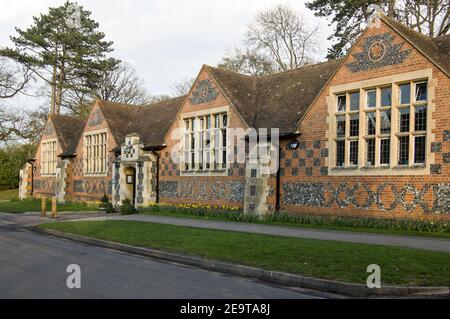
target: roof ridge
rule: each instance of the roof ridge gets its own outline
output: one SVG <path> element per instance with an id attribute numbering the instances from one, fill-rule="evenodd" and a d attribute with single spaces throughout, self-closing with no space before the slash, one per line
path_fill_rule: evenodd
<path id="1" fill-rule="evenodd" d="M 315 63 L 300 66 L 296 68 L 267 75 L 258 76 L 254 75 L 250 75 L 237 72 L 222 68 L 212 66 L 205 64 L 203 65 L 204 67 L 216 70 L 227 72 L 236 75 L 251 78 L 257 79 L 261 79 L 280 75 L 284 75 L 284 74 L 301 70 L 307 68 L 318 66 L 329 63 L 345 59 L 342 57 L 343 58 L 339 58 L 331 60 L 323 61 Z"/>
<path id="2" fill-rule="evenodd" d="M 393 19 L 384 15 L 380 15 L 380 18 L 392 29 L 396 32 L 402 37 L 412 46 L 445 74 L 450 77 L 450 65 L 449 61 L 447 57 L 439 48 L 435 40 L 437 37 L 432 37 L 425 35 L 410 28 L 400 22 Z"/>
<path id="3" fill-rule="evenodd" d="M 343 58 L 338 58 L 336 59 L 329 60 L 325 61 L 322 61 L 317 63 L 304 65 L 296 68 L 285 71 L 279 72 L 272 74 L 268 75 L 260 76 L 260 78 L 265 78 L 277 76 L 282 75 L 289 73 L 298 71 L 313 67 L 321 66 L 322 65 L 335 62 L 341 60 L 345 59 Z"/>

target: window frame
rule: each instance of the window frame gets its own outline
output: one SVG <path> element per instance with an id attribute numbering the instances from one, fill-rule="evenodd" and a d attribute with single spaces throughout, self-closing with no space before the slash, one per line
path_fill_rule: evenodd
<path id="1" fill-rule="evenodd" d="M 108 129 L 101 129 L 103 130 L 90 131 L 83 133 L 83 175 L 88 177 L 101 176 L 107 176 L 109 171 L 108 144 L 109 138 Z M 91 142 L 87 143 L 89 139 Z"/>
<path id="2" fill-rule="evenodd" d="M 227 162 L 227 158 L 229 150 L 229 145 L 223 146 L 223 131 L 225 131 L 225 141 L 228 142 L 228 128 L 230 128 L 230 113 L 228 107 L 219 107 L 195 112 L 185 113 L 180 116 L 180 120 L 183 137 L 181 144 L 181 164 L 180 175 L 197 176 L 219 176 L 226 175 L 230 166 Z M 197 135 L 194 147 L 194 163 L 186 163 L 185 157 L 187 152 L 190 152 L 192 159 L 192 146 L 186 147 L 186 121 L 195 122 L 199 123 L 202 118 L 203 124 L 201 128 L 197 124 L 192 133 Z M 210 128 L 207 128 L 207 118 L 210 117 Z M 209 133 L 209 148 L 206 147 L 207 137 Z M 223 126 L 223 120 L 226 116 L 226 127 Z M 215 116 L 219 116 L 218 122 Z M 216 127 L 217 122 L 220 127 Z M 192 143 L 191 138 L 188 143 Z M 209 151 L 209 161 L 207 160 Z"/>
<path id="3" fill-rule="evenodd" d="M 41 142 L 41 157 L 42 158 L 41 163 L 41 176 L 55 176 L 57 171 L 57 151 L 58 145 L 57 138 L 49 139 Z M 52 148 L 48 149 L 51 144 Z M 51 155 L 51 159 L 49 159 L 49 155 Z M 51 164 L 51 169 L 49 168 Z"/>
<path id="4" fill-rule="evenodd" d="M 427 175 L 431 174 L 430 166 L 434 163 L 434 156 L 431 152 L 431 144 L 434 140 L 435 135 L 432 131 L 434 120 L 430 118 L 434 108 L 433 98 L 436 86 L 431 69 L 427 69 L 381 78 L 365 80 L 360 82 L 336 85 L 330 88 L 331 97 L 327 101 L 329 113 L 329 126 L 328 135 L 330 151 L 330 158 L 328 162 L 328 174 L 333 175 L 385 175 L 388 168 L 392 175 L 414 174 Z M 360 115 L 358 167 L 349 165 L 350 152 L 349 147 L 349 110 L 348 106 L 349 100 L 348 96 L 346 112 L 337 112 L 337 97 L 354 92 L 360 90 Z M 341 167 L 336 165 L 337 155 L 336 141 L 344 139 L 337 136 L 337 126 L 336 117 L 346 115 L 345 155 L 346 159 L 345 165 Z M 409 142 L 408 165 L 398 165 L 398 138 L 402 135 L 410 135 Z M 426 106 L 426 117 L 422 120 L 427 130 L 419 131 L 414 131 L 415 121 L 415 110 L 416 106 Z M 410 108 L 410 132 L 400 132 L 399 117 L 401 108 Z M 391 110 L 390 133 L 380 134 L 380 111 Z M 376 154 L 375 165 L 368 165 L 367 148 L 367 140 L 375 137 L 376 142 L 375 149 Z M 381 141 L 385 138 L 389 138 L 389 164 L 381 164 Z M 406 83 L 410 84 L 410 103 L 400 105 L 400 86 Z M 415 101 L 416 85 L 427 82 L 426 101 Z M 368 115 L 371 111 L 376 113 L 376 135 L 368 134 Z M 415 136 L 425 136 L 425 160 L 423 164 L 423 154 L 414 154 L 423 150 L 423 144 L 418 145 L 420 150 L 415 151 Z M 369 92 L 376 90 L 376 107 L 370 107 L 367 100 Z M 390 95 L 391 106 L 382 106 L 382 91 L 389 87 L 390 91 L 384 91 L 384 101 L 387 101 L 386 94 Z"/>

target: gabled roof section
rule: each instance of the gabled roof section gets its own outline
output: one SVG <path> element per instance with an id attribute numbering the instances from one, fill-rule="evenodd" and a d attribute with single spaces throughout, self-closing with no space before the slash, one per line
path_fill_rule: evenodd
<path id="1" fill-rule="evenodd" d="M 64 153 L 58 155 L 60 156 L 70 156 L 74 155 L 76 151 L 76 147 L 82 133 L 85 122 L 82 118 L 76 116 L 58 115 L 50 115 L 50 119 L 52 122 L 59 142 Z"/>
<path id="2" fill-rule="evenodd" d="M 227 98 L 233 105 L 242 117 L 246 124 L 252 127 L 254 124 L 254 120 L 256 116 L 257 83 L 258 79 L 257 77 L 245 75 L 230 71 L 206 65 L 203 66 L 206 70 L 219 86 Z"/>
<path id="3" fill-rule="evenodd" d="M 391 18 L 384 15 L 379 15 L 382 20 L 399 34 L 414 47 L 445 73 L 446 75 L 450 77 L 450 35 L 432 38 L 415 31 L 399 22 Z"/>
<path id="4" fill-rule="evenodd" d="M 133 119 L 133 114 L 135 110 L 139 106 L 135 105 L 125 104 L 119 103 L 100 100 L 97 100 L 100 109 L 104 117 L 115 140 L 119 145 L 123 140 L 127 133 L 132 133 L 126 130 Z"/>
<path id="5" fill-rule="evenodd" d="M 184 101 L 186 96 L 181 96 L 172 99 L 138 107 L 135 117 L 132 123 L 132 127 L 129 128 L 129 133 L 133 132 L 139 134 L 146 146 L 160 146 L 164 144 L 164 139 L 166 134 L 170 128 L 176 116 Z"/>
<path id="6" fill-rule="evenodd" d="M 126 135 L 133 133 L 138 134 L 146 145 L 157 146 L 164 144 L 164 137 L 175 118 L 178 111 L 185 98 L 185 96 L 175 98 L 146 105 L 134 105 L 117 103 L 98 100 L 98 104 L 116 142 L 119 145 L 124 142 Z"/>
<path id="7" fill-rule="evenodd" d="M 208 71 L 249 126 L 256 128 L 279 128 L 281 133 L 294 133 L 299 120 L 322 90 L 327 82 L 336 71 L 343 59 L 340 59 L 307 66 L 289 71 L 268 76 L 258 77 L 248 76 L 229 71 L 207 66 Z"/>

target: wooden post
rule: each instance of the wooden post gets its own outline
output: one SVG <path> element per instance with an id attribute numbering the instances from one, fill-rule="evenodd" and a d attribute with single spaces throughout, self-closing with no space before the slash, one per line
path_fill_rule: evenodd
<path id="1" fill-rule="evenodd" d="M 41 198 L 41 217 L 46 217 L 46 198 L 47 197 L 43 196 Z"/>
<path id="2" fill-rule="evenodd" d="M 57 199 L 56 197 L 52 197 L 52 217 L 55 218 L 57 217 Z"/>

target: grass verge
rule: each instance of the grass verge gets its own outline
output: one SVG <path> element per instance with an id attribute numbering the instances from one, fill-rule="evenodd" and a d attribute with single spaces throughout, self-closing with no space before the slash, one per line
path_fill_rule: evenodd
<path id="1" fill-rule="evenodd" d="M 10 200 L 11 198 L 18 197 L 19 192 L 18 189 L 5 189 L 0 191 L 0 200 Z"/>
<path id="2" fill-rule="evenodd" d="M 331 241 L 314 240 L 204 229 L 130 221 L 88 221 L 86 222 L 67 222 L 44 224 L 39 227 L 57 230 L 74 234 L 136 246 L 175 252 L 204 257 L 277 271 L 282 271 L 320 278 L 365 284 L 368 274 L 365 270 L 369 264 L 378 264 L 381 268 L 381 278 L 383 284 L 422 286 L 450 286 L 450 254 L 413 249 Z"/>
<path id="3" fill-rule="evenodd" d="M 26 199 L 28 200 L 16 201 L 0 202 L 0 212 L 15 213 L 32 212 L 41 211 L 41 201 L 33 199 Z M 67 202 L 64 204 L 57 204 L 58 211 L 94 211 L 98 210 L 98 206 L 91 206 L 81 203 L 77 203 Z M 47 203 L 47 211 L 51 211 L 51 205 L 49 201 Z"/>
<path id="4" fill-rule="evenodd" d="M 248 218 L 248 219 L 236 217 L 239 216 L 240 212 L 232 212 L 231 214 L 219 213 L 198 214 L 194 212 L 171 210 L 159 211 L 143 209 L 139 212 L 148 215 L 165 216 L 206 220 L 210 220 L 251 223 L 295 227 L 317 229 L 323 229 L 356 232 L 361 232 L 385 234 L 416 236 L 443 238 L 450 238 L 450 222 L 447 223 L 447 230 L 435 231 L 429 231 L 423 230 L 419 231 L 415 230 L 402 229 L 400 225 L 394 225 L 395 221 L 390 225 L 384 225 L 380 222 L 378 225 L 370 227 L 361 226 L 366 222 L 356 220 L 356 218 L 344 217 L 333 217 L 311 216 L 306 215 L 302 216 L 293 216 L 298 221 L 284 221 L 273 219 L 267 219 L 259 220 L 256 218 Z M 377 223 L 376 219 L 372 218 L 371 224 Z M 410 220 L 413 225 L 417 221 Z M 343 223 L 345 226 L 338 225 Z"/>

